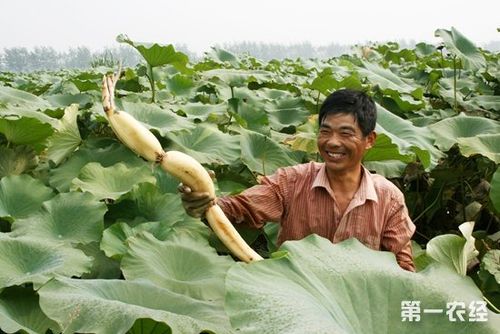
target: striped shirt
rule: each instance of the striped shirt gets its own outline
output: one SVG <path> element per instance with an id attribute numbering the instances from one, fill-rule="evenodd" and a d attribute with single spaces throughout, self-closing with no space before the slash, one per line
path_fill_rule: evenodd
<path id="1" fill-rule="evenodd" d="M 411 249 L 411 238 L 415 230 L 415 226 L 409 217 L 403 194 L 395 185 L 380 175 L 372 174 L 363 167 L 363 173 L 359 187 L 342 216 L 327 178 L 326 169 L 323 163 L 310 162 L 310 163 L 277 169 L 275 174 L 263 178 L 260 184 L 246 190 L 238 195 L 219 198 L 217 202 L 231 222 L 261 229 L 266 222 L 280 222 L 280 231 L 278 237 L 278 245 L 287 240 L 298 240 L 314 233 L 326 238 L 335 243 L 352 237 L 356 238 L 366 246 L 375 250 L 386 250 L 395 253 L 397 261 L 402 268 L 411 271 L 415 271 Z"/>

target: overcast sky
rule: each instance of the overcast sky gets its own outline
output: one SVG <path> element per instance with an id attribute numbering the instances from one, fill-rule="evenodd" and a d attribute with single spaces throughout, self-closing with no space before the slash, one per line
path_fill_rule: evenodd
<path id="1" fill-rule="evenodd" d="M 317 46 L 333 43 L 346 44 L 404 39 L 420 41 L 437 42 L 433 32 L 439 28 L 451 29 L 452 25 L 478 45 L 500 40 L 500 33 L 496 31 L 500 24 L 500 1 L 427 0 L 413 1 L 394 1 L 384 0 L 362 1 L 346 0 L 342 1 L 328 0 L 255 0 L 251 1 L 225 0 L 198 1 L 192 0 L 143 0 L 139 1 L 125 0 L 91 0 L 81 1 L 59 0 L 2 0 L 0 6 L 0 48 L 19 46 L 27 47 L 40 46 L 50 46 L 62 51 L 70 47 L 87 46 L 95 50 L 108 46 L 119 46 L 114 37 L 121 33 L 127 34 L 133 41 L 156 42 L 164 44 L 185 44 L 193 51 L 200 53 L 208 50 L 210 46 L 227 42 L 250 41 L 274 42 L 287 44 L 308 41 Z"/>

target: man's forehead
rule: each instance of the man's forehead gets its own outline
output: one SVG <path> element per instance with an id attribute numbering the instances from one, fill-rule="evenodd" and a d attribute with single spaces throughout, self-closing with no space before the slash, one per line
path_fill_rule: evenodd
<path id="1" fill-rule="evenodd" d="M 359 128 L 359 126 L 356 119 L 353 114 L 347 113 L 338 113 L 334 114 L 327 114 L 323 119 L 321 123 L 321 126 L 335 127 L 339 127 L 350 126 L 355 128 Z"/>

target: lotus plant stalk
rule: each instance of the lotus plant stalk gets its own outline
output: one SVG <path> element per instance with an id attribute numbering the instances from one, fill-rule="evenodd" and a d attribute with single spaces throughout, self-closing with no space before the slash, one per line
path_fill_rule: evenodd
<path id="1" fill-rule="evenodd" d="M 171 151 L 165 152 L 156 137 L 136 119 L 126 112 L 117 110 L 114 99 L 115 85 L 119 78 L 120 69 L 116 75 L 107 75 L 103 77 L 102 92 L 102 104 L 110 125 L 120 141 L 137 154 L 149 161 L 159 163 L 162 169 L 176 177 L 195 192 L 206 192 L 215 197 L 214 184 L 208 172 L 200 163 L 190 156 L 178 151 Z M 246 263 L 263 259 L 242 238 L 217 204 L 208 209 L 205 215 L 211 228 L 222 242 L 236 257 Z"/>

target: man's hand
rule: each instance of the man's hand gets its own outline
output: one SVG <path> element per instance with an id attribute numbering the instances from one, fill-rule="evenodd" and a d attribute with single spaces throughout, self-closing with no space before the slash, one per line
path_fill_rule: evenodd
<path id="1" fill-rule="evenodd" d="M 203 218 L 207 209 L 215 204 L 215 198 L 210 196 L 208 192 L 192 192 L 191 188 L 188 187 L 182 184 L 178 185 L 178 190 L 181 194 L 181 198 L 183 206 L 187 214 L 192 217 L 197 218 Z"/>

